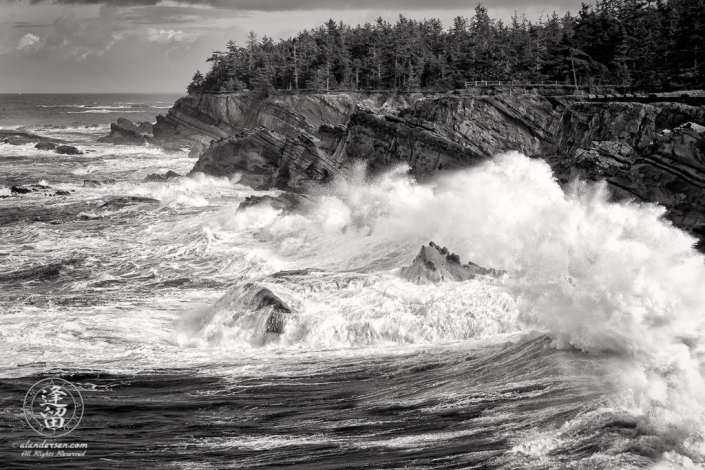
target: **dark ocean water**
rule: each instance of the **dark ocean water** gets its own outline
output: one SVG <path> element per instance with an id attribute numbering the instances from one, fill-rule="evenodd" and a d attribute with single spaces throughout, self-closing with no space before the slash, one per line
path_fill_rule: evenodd
<path id="1" fill-rule="evenodd" d="M 362 173 L 312 196 L 312 206 L 301 214 L 283 214 L 267 206 L 235 212 L 240 202 L 257 192 L 230 179 L 200 175 L 167 183 L 141 183 L 145 175 L 172 170 L 185 175 L 195 164 L 186 151 L 168 154 L 159 149 L 97 143 L 118 117 L 151 121 L 178 97 L 149 95 L 0 95 L 0 126 L 62 139 L 85 153 L 70 157 L 25 146 L 0 145 L 0 240 L 0 460 L 3 468 L 478 468 L 701 468 L 703 452 L 703 342 L 705 301 L 703 257 L 692 249 L 693 240 L 663 221 L 660 207 L 608 203 L 604 188 L 580 186 L 565 195 L 544 163 L 516 154 L 501 156 L 481 167 L 452 175 L 428 185 L 417 185 L 401 167 L 370 181 Z M 84 457 L 23 456 L 22 443 L 45 441 L 26 422 L 22 402 L 33 384 L 50 376 L 72 381 L 83 397 L 84 415 L 75 431 L 49 442 L 88 444 Z M 509 270 L 505 277 L 416 286 L 398 275 L 430 239 L 481 265 Z M 244 297 L 246 282 L 269 289 L 292 308 L 279 335 L 264 332 L 269 309 L 253 310 Z M 36 193 L 11 197 L 10 185 L 39 183 L 70 193 L 67 197 Z M 100 207 L 126 195 L 155 198 L 159 204 Z M 85 179 L 116 182 L 96 187 L 84 187 Z"/>

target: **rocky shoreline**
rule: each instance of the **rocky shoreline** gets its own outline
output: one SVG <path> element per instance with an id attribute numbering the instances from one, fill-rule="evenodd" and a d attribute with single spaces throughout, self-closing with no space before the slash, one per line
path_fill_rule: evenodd
<path id="1" fill-rule="evenodd" d="M 409 166 L 412 174 L 421 180 L 439 172 L 472 166 L 502 152 L 515 151 L 548 161 L 558 181 L 565 185 L 576 179 L 607 182 L 616 200 L 630 199 L 661 204 L 668 209 L 667 219 L 700 239 L 699 248 L 705 248 L 705 115 L 705 107 L 666 101 L 643 103 L 614 97 L 614 101 L 589 101 L 580 96 L 500 93 L 490 96 L 467 94 L 405 94 L 377 93 L 277 94 L 264 99 L 253 93 L 242 93 L 189 95 L 178 100 L 165 116 L 159 116 L 151 129 L 144 123 L 134 124 L 124 119 L 115 124 L 104 141 L 186 148 L 198 159 L 192 171 L 219 176 L 241 175 L 240 183 L 259 189 L 276 189 L 304 193 L 337 177 L 344 177 L 356 161 L 364 160 L 372 174 L 401 163 Z"/>

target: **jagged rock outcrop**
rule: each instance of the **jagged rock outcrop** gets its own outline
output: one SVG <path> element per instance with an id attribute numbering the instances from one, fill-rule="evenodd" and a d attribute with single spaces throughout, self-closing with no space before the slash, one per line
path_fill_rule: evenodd
<path id="1" fill-rule="evenodd" d="M 241 132 L 234 136 L 212 143 L 208 150 L 201 156 L 193 168 L 192 173 L 200 171 L 211 175 L 222 176 L 241 175 L 239 182 L 257 189 L 277 188 L 303 192 L 310 185 L 329 181 L 334 176 L 345 170 L 343 163 L 335 161 L 317 147 L 317 138 L 302 132 L 297 135 L 285 136 L 263 127 Z"/>
<path id="2" fill-rule="evenodd" d="M 192 148 L 192 155 L 196 156 L 208 147 L 211 140 L 219 140 L 236 134 L 243 129 L 250 129 L 262 126 L 281 135 L 295 135 L 303 131 L 317 137 L 321 124 L 335 125 L 344 124 L 355 110 L 356 103 L 361 99 L 357 94 L 283 94 L 264 99 L 253 93 L 243 93 L 190 95 L 179 99 L 165 116 L 158 116 L 153 132 L 155 141 Z"/>
<path id="3" fill-rule="evenodd" d="M 519 150 L 532 156 L 553 149 L 552 133 L 568 100 L 531 96 L 524 101 L 518 97 L 418 96 L 380 101 L 361 95 L 304 95 L 295 99 L 293 95 L 287 95 L 283 101 L 224 96 L 218 97 L 189 97 L 181 100 L 169 116 L 175 117 L 186 109 L 190 119 L 199 119 L 202 125 L 210 125 L 213 137 L 232 131 L 233 125 L 267 124 L 217 141 L 202 155 L 193 170 L 215 175 L 242 174 L 242 182 L 258 189 L 276 188 L 301 190 L 311 183 L 327 182 L 334 176 L 346 172 L 355 160 L 364 159 L 372 170 L 381 170 L 395 164 L 406 163 L 418 177 L 441 170 L 468 167 L 501 151 Z M 314 135 L 308 132 L 325 119 L 333 121 L 319 126 Z M 350 113 L 350 103 L 356 103 L 356 112 Z M 203 109 L 196 110 L 197 103 L 206 104 Z M 254 109 L 242 109 L 249 103 Z M 314 104 L 322 108 L 314 113 Z M 208 115 L 199 118 L 198 113 Z"/>
<path id="4" fill-rule="evenodd" d="M 293 193 L 285 192 L 277 196 L 271 196 L 267 195 L 263 196 L 247 196 L 244 201 L 240 203 L 236 211 L 237 212 L 245 210 L 249 208 L 264 205 L 268 205 L 276 210 L 280 210 L 284 213 L 292 212 L 300 208 L 307 198 L 304 195 Z"/>
<path id="5" fill-rule="evenodd" d="M 428 246 L 423 246 L 411 265 L 401 269 L 400 275 L 406 279 L 419 284 L 431 283 L 445 281 L 461 281 L 474 279 L 478 276 L 487 276 L 498 277 L 503 275 L 506 271 L 480 267 L 474 263 L 462 264 L 458 255 L 449 252 L 447 248 L 442 248 L 431 241 Z"/>
<path id="6" fill-rule="evenodd" d="M 252 310 L 257 311 L 265 309 L 269 310 L 269 314 L 264 325 L 264 331 L 268 334 L 281 334 L 284 329 L 285 316 L 292 313 L 290 307 L 269 289 L 265 287 L 253 286 L 254 288 L 250 290 L 245 298 L 247 306 Z"/>
<path id="7" fill-rule="evenodd" d="M 183 177 L 183 176 L 169 169 L 165 174 L 162 175 L 155 173 L 149 175 L 142 180 L 143 183 L 150 182 L 156 182 L 163 183 L 171 181 L 176 180 Z"/>
<path id="8" fill-rule="evenodd" d="M 125 118 L 118 118 L 116 123 L 111 124 L 111 130 L 110 135 L 98 139 L 99 142 L 105 142 L 126 145 L 143 145 L 150 141 L 152 137 L 153 127 L 151 123 L 147 122 L 141 122 L 135 123 Z"/>
<path id="9" fill-rule="evenodd" d="M 705 126 L 705 109 L 681 104 L 669 103 L 644 104 L 638 103 L 581 103 L 570 108 L 564 116 L 558 138 L 558 147 L 563 155 L 548 156 L 556 174 L 564 182 L 577 178 L 608 183 L 616 199 L 633 199 L 661 204 L 668 209 L 667 217 L 676 226 L 690 232 L 701 240 L 699 248 L 704 248 L 705 232 Z"/>

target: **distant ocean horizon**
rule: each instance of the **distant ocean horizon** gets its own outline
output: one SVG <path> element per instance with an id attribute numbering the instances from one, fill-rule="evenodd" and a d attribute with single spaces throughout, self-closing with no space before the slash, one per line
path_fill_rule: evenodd
<path id="1" fill-rule="evenodd" d="M 22 127 L 61 126 L 98 126 L 106 128 L 119 117 L 124 117 L 133 121 L 145 121 L 154 122 L 158 114 L 165 114 L 178 98 L 187 93 L 0 93 L 0 129 L 10 129 Z"/>

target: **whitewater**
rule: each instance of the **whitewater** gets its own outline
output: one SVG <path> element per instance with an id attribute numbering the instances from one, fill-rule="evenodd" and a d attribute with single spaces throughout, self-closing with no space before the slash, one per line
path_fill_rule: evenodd
<path id="1" fill-rule="evenodd" d="M 26 439 L 30 432 L 22 419 L 21 396 L 38 379 L 50 375 L 67 377 L 85 394 L 87 419 L 71 438 L 91 443 L 93 459 L 73 460 L 70 465 L 94 469 L 100 459 L 131 468 L 145 464 L 162 468 L 247 468 L 287 464 L 299 468 L 703 468 L 705 452 L 705 403 L 704 360 L 705 264 L 691 237 L 665 221 L 663 207 L 632 202 L 613 203 L 605 185 L 579 182 L 561 189 L 545 162 L 515 153 L 502 154 L 476 167 L 442 174 L 419 185 L 403 165 L 371 177 L 361 163 L 350 175 L 308 196 L 302 210 L 287 213 L 264 204 L 237 210 L 248 195 L 278 195 L 277 191 L 256 191 L 231 179 L 199 174 L 165 183 L 141 182 L 149 173 L 188 173 L 195 162 L 187 153 L 98 143 L 108 126 L 89 127 L 77 122 L 66 127 L 29 126 L 30 132 L 64 139 L 86 151 L 80 156 L 59 155 L 25 146 L 0 145 L 0 237 L 0 388 L 9 411 L 1 417 L 5 441 Z M 399 275 L 430 240 L 481 266 L 508 271 L 500 277 L 417 285 Z M 291 308 L 279 335 L 265 332 L 268 309 L 252 311 L 246 297 L 256 287 L 267 287 Z M 69 192 L 70 196 L 10 195 L 10 185 L 40 183 Z M 161 203 L 100 211 L 102 203 L 123 195 L 156 198 Z M 6 446 L 0 454 L 18 468 L 34 468 Z M 84 180 L 117 180 L 115 184 L 84 188 Z M 113 111 L 131 103 L 92 104 Z M 64 115 L 86 109 L 62 105 Z"/>

